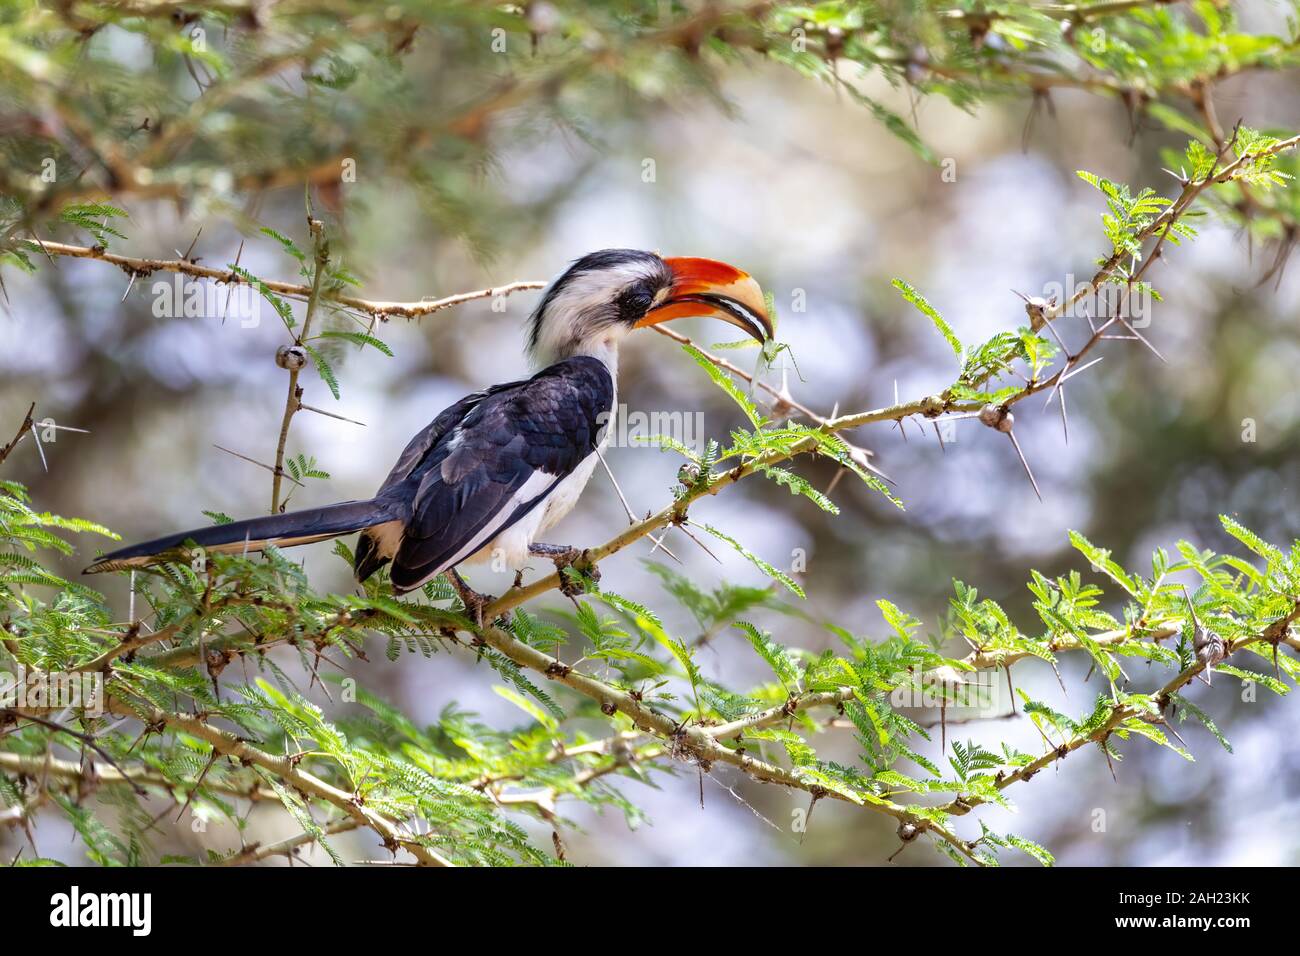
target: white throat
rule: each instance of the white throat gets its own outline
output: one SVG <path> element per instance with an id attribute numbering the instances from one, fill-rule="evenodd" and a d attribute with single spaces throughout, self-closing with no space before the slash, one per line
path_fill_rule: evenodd
<path id="1" fill-rule="evenodd" d="M 618 345 L 623 333 L 611 329 L 607 334 L 582 342 L 573 350 L 572 355 L 583 355 L 595 358 L 603 362 L 607 368 L 612 378 L 617 379 L 618 363 Z"/>
<path id="2" fill-rule="evenodd" d="M 613 379 L 617 380 L 619 343 L 626 332 L 616 328 L 610 328 L 603 333 L 574 343 L 568 343 L 566 347 L 558 349 L 537 350 L 533 356 L 538 368 L 543 368 L 570 357 L 586 356 L 598 359 L 605 365 Z"/>

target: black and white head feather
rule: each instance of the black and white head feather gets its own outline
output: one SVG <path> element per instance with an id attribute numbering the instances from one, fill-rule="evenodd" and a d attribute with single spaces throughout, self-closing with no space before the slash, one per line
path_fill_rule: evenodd
<path id="1" fill-rule="evenodd" d="M 660 303 L 670 292 L 674 279 L 672 268 L 656 253 L 629 249 L 608 249 L 589 254 L 578 259 L 548 287 L 530 319 L 529 351 L 538 365 L 546 365 L 574 355 L 596 353 L 615 344 L 654 306 Z"/>

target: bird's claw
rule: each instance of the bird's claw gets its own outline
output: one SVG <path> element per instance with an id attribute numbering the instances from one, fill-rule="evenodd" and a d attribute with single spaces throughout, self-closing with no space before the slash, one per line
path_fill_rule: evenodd
<path id="1" fill-rule="evenodd" d="M 484 625 L 484 609 L 496 601 L 495 597 L 475 591 L 455 570 L 451 568 L 447 576 L 467 612 L 475 622 L 480 631 Z"/>
<path id="2" fill-rule="evenodd" d="M 462 596 L 462 601 L 466 606 L 466 610 L 472 614 L 477 627 L 481 630 L 485 626 L 484 609 L 495 601 L 495 597 L 477 592 L 471 592 L 472 596 Z"/>
<path id="3" fill-rule="evenodd" d="M 580 579 L 565 573 L 567 569 L 575 566 L 581 562 L 584 566 L 579 570 L 593 582 L 598 583 L 600 579 L 600 573 L 597 566 L 587 561 L 588 554 L 585 550 L 574 547 L 535 544 L 530 547 L 530 553 L 549 559 L 553 562 L 560 580 L 559 591 L 571 599 L 586 592 L 585 583 Z"/>

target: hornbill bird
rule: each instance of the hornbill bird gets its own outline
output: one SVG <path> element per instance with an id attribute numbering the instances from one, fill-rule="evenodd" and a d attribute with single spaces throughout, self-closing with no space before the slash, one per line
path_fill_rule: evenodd
<path id="1" fill-rule="evenodd" d="M 552 560 L 561 569 L 579 557 L 577 549 L 541 543 L 536 539 L 571 510 L 595 469 L 615 411 L 618 345 L 630 331 L 681 317 L 710 316 L 732 323 L 763 343 L 774 335 L 759 286 L 749 275 L 724 263 L 702 258 L 663 258 L 652 252 L 611 248 L 579 258 L 547 288 L 530 318 L 529 350 L 542 369 L 529 379 L 501 384 L 470 394 L 440 413 L 410 441 L 374 497 L 180 532 L 106 554 L 84 573 L 130 569 L 178 558 L 193 545 L 208 553 L 249 553 L 271 546 L 288 547 L 361 532 L 355 552 L 354 575 L 361 582 L 390 561 L 394 592 L 405 594 L 444 572 L 468 609 L 481 619 L 485 596 L 471 590 L 455 569 L 460 564 L 497 558 L 518 572 L 532 554 Z"/>

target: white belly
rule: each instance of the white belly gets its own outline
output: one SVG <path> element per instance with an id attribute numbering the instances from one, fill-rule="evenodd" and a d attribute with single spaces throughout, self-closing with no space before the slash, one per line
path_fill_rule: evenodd
<path id="1" fill-rule="evenodd" d="M 480 547 L 470 544 L 475 550 L 467 557 L 455 560 L 451 564 L 473 564 L 489 562 L 494 571 L 520 570 L 530 565 L 529 545 L 539 541 L 540 536 L 555 525 L 573 509 L 600 461 L 599 454 L 593 453 L 577 465 L 573 472 L 561 479 L 540 504 L 509 528 L 490 539 Z M 605 429 L 598 447 L 602 453 L 613 429 L 618 406 L 617 387 L 617 355 L 615 343 L 608 342 L 589 353 L 605 363 L 615 384 Z M 537 471 L 529 480 L 530 485 L 546 476 Z"/>
<path id="2" fill-rule="evenodd" d="M 560 481 L 545 501 L 466 560 L 465 564 L 491 562 L 494 571 L 519 570 L 530 564 L 529 546 L 571 511 L 599 463 L 597 456 L 593 453 L 571 473 Z"/>
<path id="3" fill-rule="evenodd" d="M 540 536 L 558 523 L 573 509 L 599 463 L 599 456 L 593 453 L 581 462 L 570 474 L 563 478 L 540 505 L 467 559 L 465 563 L 491 563 L 493 571 L 520 570 L 530 563 L 529 546 L 540 540 Z M 599 449 L 603 453 L 615 424 L 614 419 L 617 409 L 617 394 L 615 393 Z"/>

